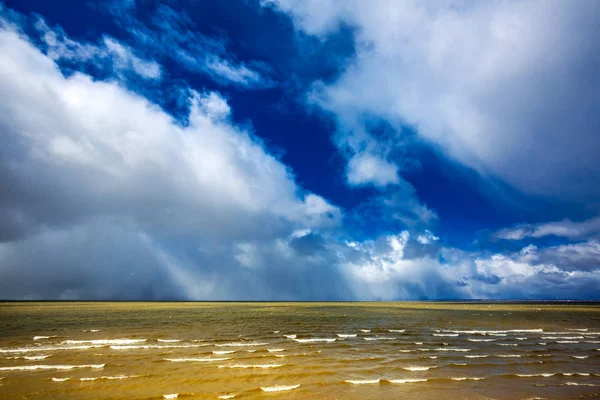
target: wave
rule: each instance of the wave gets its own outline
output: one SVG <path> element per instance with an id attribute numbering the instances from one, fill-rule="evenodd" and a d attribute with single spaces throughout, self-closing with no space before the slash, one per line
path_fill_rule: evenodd
<path id="1" fill-rule="evenodd" d="M 136 377 L 140 376 L 138 375 L 117 375 L 115 376 L 110 376 L 90 377 L 84 377 L 79 379 L 82 381 L 93 381 L 101 379 L 102 380 L 119 380 Z"/>
<path id="2" fill-rule="evenodd" d="M 308 338 L 304 339 L 294 339 L 296 342 L 303 343 L 324 342 L 332 342 L 336 341 L 336 338 Z"/>
<path id="3" fill-rule="evenodd" d="M 465 363 L 452 363 L 452 365 L 457 366 L 466 366 L 469 364 Z"/>
<path id="4" fill-rule="evenodd" d="M 265 392 L 270 392 L 287 391 L 295 389 L 301 386 L 297 384 L 295 385 L 278 385 L 265 387 L 261 387 L 261 389 Z"/>
<path id="5" fill-rule="evenodd" d="M 431 350 L 433 351 L 441 351 L 458 352 L 467 352 L 472 351 L 472 349 L 466 348 L 459 348 L 447 347 L 445 348 L 439 348 Z"/>
<path id="6" fill-rule="evenodd" d="M 83 332 L 91 332 L 93 333 L 98 332 L 101 330 L 99 329 L 85 329 L 87 330 L 83 330 Z"/>
<path id="7" fill-rule="evenodd" d="M 460 335 L 457 333 L 434 333 L 433 336 L 442 337 L 456 337 Z"/>
<path id="8" fill-rule="evenodd" d="M 228 350 L 226 351 L 212 351 L 213 354 L 218 355 L 231 354 L 237 352 L 234 350 Z"/>
<path id="9" fill-rule="evenodd" d="M 396 384 L 412 383 L 425 382 L 429 379 L 423 378 L 425 379 L 400 379 L 388 380 L 388 382 Z"/>
<path id="10" fill-rule="evenodd" d="M 486 379 L 483 377 L 450 377 L 449 379 L 457 381 L 472 380 L 481 380 Z"/>
<path id="11" fill-rule="evenodd" d="M 181 340 L 175 339 L 157 339 L 158 342 L 162 342 L 171 343 L 181 342 Z"/>
<path id="12" fill-rule="evenodd" d="M 368 333 L 372 331 L 369 329 L 360 329 L 360 331 L 364 333 Z"/>
<path id="13" fill-rule="evenodd" d="M 20 366 L 4 367 L 0 367 L 0 371 L 16 371 L 41 370 L 54 370 L 52 369 L 61 370 L 69 370 L 77 368 L 92 368 L 96 369 L 103 368 L 106 364 L 88 364 L 86 365 L 36 365 Z"/>
<path id="14" fill-rule="evenodd" d="M 45 359 L 49 357 L 49 355 L 42 355 L 38 356 L 27 356 L 21 357 L 27 360 L 41 360 Z"/>
<path id="15" fill-rule="evenodd" d="M 415 345 L 421 345 L 424 343 L 422 342 L 414 342 Z"/>
<path id="16" fill-rule="evenodd" d="M 491 334 L 496 334 L 519 333 L 544 333 L 543 329 L 512 329 L 508 330 L 443 330 L 443 332 L 459 333 L 472 334 L 484 334 L 482 335 Z"/>
<path id="17" fill-rule="evenodd" d="M 492 342 L 497 340 L 499 339 L 481 339 L 469 338 L 466 340 L 473 342 Z"/>
<path id="18" fill-rule="evenodd" d="M 571 328 L 569 329 L 570 328 L 566 329 L 572 331 L 576 331 L 587 332 L 588 330 L 588 328 Z"/>
<path id="19" fill-rule="evenodd" d="M 53 338 L 58 336 L 54 335 L 52 336 L 34 336 L 33 339 L 34 341 L 39 340 Z"/>
<path id="20" fill-rule="evenodd" d="M 514 346 L 514 347 L 518 346 L 518 344 L 502 343 L 494 343 L 494 345 L 501 346 Z"/>
<path id="21" fill-rule="evenodd" d="M 82 344 L 103 345 L 125 345 L 144 342 L 148 339 L 99 339 L 97 340 L 68 340 L 61 342 L 64 344 Z"/>
<path id="22" fill-rule="evenodd" d="M 581 376 L 588 376 L 592 375 L 590 373 L 580 372 L 573 372 L 571 373 L 565 372 L 561 374 L 564 376 L 576 376 L 574 375 Z"/>
<path id="23" fill-rule="evenodd" d="M 411 366 L 407 367 L 403 367 L 403 369 L 410 371 L 426 371 L 435 368 L 437 368 L 437 366 Z"/>
<path id="24" fill-rule="evenodd" d="M 233 394 L 229 394 L 225 395 L 221 395 L 217 397 L 220 399 L 230 399 L 235 397 L 237 395 Z"/>
<path id="25" fill-rule="evenodd" d="M 538 342 L 538 345 L 546 346 L 547 344 L 548 343 L 542 342 Z"/>
<path id="26" fill-rule="evenodd" d="M 590 356 L 572 356 L 573 358 L 580 359 L 586 359 Z"/>
<path id="27" fill-rule="evenodd" d="M 561 344 L 576 344 L 580 343 L 579 341 L 565 340 L 560 340 L 556 341 L 556 343 Z"/>
<path id="28" fill-rule="evenodd" d="M 402 349 L 397 351 L 400 351 L 398 352 L 408 353 L 415 352 L 415 350 L 406 349 Z"/>
<path id="29" fill-rule="evenodd" d="M 227 343 L 215 344 L 215 346 L 220 347 L 246 347 L 251 346 L 249 347 L 258 346 L 262 346 L 267 345 L 270 343 L 250 342 L 230 342 L 232 343 Z"/>
<path id="30" fill-rule="evenodd" d="M 229 358 L 219 358 L 203 357 L 197 358 L 199 357 L 193 358 L 195 357 L 189 357 L 185 358 L 166 358 L 163 360 L 174 362 L 202 362 L 223 361 L 231 359 Z"/>
<path id="31" fill-rule="evenodd" d="M 367 379 L 363 380 L 345 380 L 346 383 L 355 384 L 355 385 L 362 384 L 375 384 L 380 383 L 381 380 L 379 379 Z"/>
<path id="32" fill-rule="evenodd" d="M 259 368 L 263 369 L 272 368 L 276 368 L 284 366 L 286 364 L 257 364 L 253 365 L 245 364 L 234 364 L 232 365 L 219 365 L 218 368 L 233 368 L 231 369 L 238 368 L 246 369 L 249 368 Z"/>
<path id="33" fill-rule="evenodd" d="M 399 330 L 392 329 L 388 329 L 389 332 L 396 333 L 403 333 L 407 330 L 403 329 Z"/>
<path id="34" fill-rule="evenodd" d="M 166 394 L 163 396 L 165 400 L 166 399 L 174 399 L 178 397 L 178 393 L 173 393 L 175 394 Z"/>
<path id="35" fill-rule="evenodd" d="M 510 354 L 508 355 L 503 354 L 499 355 L 495 355 L 496 357 L 505 358 L 519 358 L 522 356 L 520 355 L 516 355 Z"/>
<path id="36" fill-rule="evenodd" d="M 71 377 L 62 378 L 52 377 L 51 380 L 55 382 L 62 382 L 72 379 Z"/>
<path id="37" fill-rule="evenodd" d="M 267 349 L 268 352 L 281 352 L 286 350 L 282 348 L 274 348 L 272 349 Z"/>
<path id="38" fill-rule="evenodd" d="M 466 355 L 463 357 L 470 358 L 486 358 L 490 356 L 488 355 Z"/>
<path id="39" fill-rule="evenodd" d="M 394 340 L 398 338 L 394 337 L 386 337 L 380 336 L 382 337 L 364 337 L 363 339 L 367 341 L 388 340 Z"/>
<path id="40" fill-rule="evenodd" d="M 0 349 L 0 353 L 22 353 L 42 351 L 46 351 L 51 352 L 49 351 L 64 350 L 84 350 L 92 348 L 103 347 L 96 345 L 86 345 L 84 346 L 50 346 L 30 347 L 22 348 L 4 349 Z"/>
<path id="41" fill-rule="evenodd" d="M 586 386 L 595 387 L 600 386 L 600 385 L 596 384 L 585 383 L 567 382 L 563 385 L 572 386 Z"/>
<path id="42" fill-rule="evenodd" d="M 557 374 L 553 373 L 539 373 L 537 374 L 516 374 L 516 376 L 521 377 L 551 377 Z"/>
<path id="43" fill-rule="evenodd" d="M 144 349 L 162 349 L 183 348 L 193 348 L 209 346 L 209 344 L 202 344 L 168 345 L 153 345 L 114 345 L 110 346 L 110 349 L 117 350 L 121 350 Z"/>
<path id="44" fill-rule="evenodd" d="M 297 335 L 295 334 L 291 334 L 289 335 L 282 335 L 285 337 L 289 339 L 296 339 Z"/>
<path id="45" fill-rule="evenodd" d="M 540 339 L 545 340 L 569 340 L 580 339 L 584 339 L 584 337 L 582 336 L 572 336 L 568 337 L 564 336 L 541 336 Z"/>
<path id="46" fill-rule="evenodd" d="M 428 358 L 432 359 L 436 359 L 439 357 L 437 356 L 428 356 Z"/>
<path id="47" fill-rule="evenodd" d="M 357 336 L 357 334 L 337 334 L 338 337 L 343 338 L 352 338 Z"/>

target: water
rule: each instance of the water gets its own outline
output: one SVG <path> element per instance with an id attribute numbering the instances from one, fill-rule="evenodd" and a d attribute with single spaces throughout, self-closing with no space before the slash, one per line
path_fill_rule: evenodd
<path id="1" fill-rule="evenodd" d="M 519 399 L 545 398 L 554 399 L 600 398 L 600 305 L 428 303 L 0 303 L 0 399 L 216 399 L 221 398 L 250 399 Z"/>

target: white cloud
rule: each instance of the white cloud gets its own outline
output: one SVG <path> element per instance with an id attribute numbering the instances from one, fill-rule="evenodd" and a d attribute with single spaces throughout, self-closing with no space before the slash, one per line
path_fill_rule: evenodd
<path id="1" fill-rule="evenodd" d="M 600 148 L 600 114 L 596 112 L 600 82 L 600 61 L 596 37 L 600 34 L 596 21 L 600 8 L 600 3 L 592 1 L 539 0 L 482 2 L 449 0 L 432 3 L 410 0 L 381 0 L 371 3 L 360 1 L 294 2 L 286 0 L 274 0 L 267 3 L 290 15 L 298 29 L 322 38 L 335 31 L 343 23 L 355 28 L 355 58 L 344 67 L 340 79 L 328 85 L 318 84 L 310 98 L 324 109 L 334 113 L 343 136 L 342 147 L 364 136 L 365 118 L 372 116 L 384 119 L 401 132 L 402 126 L 409 125 L 416 129 L 421 138 L 443 149 L 449 156 L 487 176 L 499 177 L 523 192 L 589 202 L 600 197 L 600 164 L 596 161 Z M 384 145 L 399 145 L 399 138 Z"/>
<path id="2" fill-rule="evenodd" d="M 397 166 L 379 157 L 368 154 L 360 153 L 353 156 L 348 163 L 347 178 L 349 183 L 353 185 L 363 185 L 369 183 L 378 186 L 384 186 L 399 182 Z"/>
<path id="3" fill-rule="evenodd" d="M 302 195 L 287 168 L 269 154 L 247 133 L 230 124 L 226 117 L 229 109 L 225 101 L 215 93 L 192 95 L 189 125 L 181 126 L 167 114 L 143 98 L 114 83 L 98 82 L 83 74 L 76 73 L 67 78 L 62 75 L 54 62 L 12 31 L 3 30 L 0 60 L 0 86 L 2 90 L 3 128 L 5 140 L 21 144 L 21 153 L 4 153 L 5 171 L 23 186 L 37 184 L 27 179 L 44 180 L 42 184 L 62 198 L 60 202 L 74 201 L 93 213 L 126 213 L 142 222 L 177 227 L 185 226 L 207 232 L 242 232 L 254 224 L 254 219 L 271 216 L 276 225 L 290 224 L 310 227 L 338 223 L 340 211 L 314 194 Z M 170 208 L 171 214 L 160 216 L 151 211 L 155 207 Z M 33 186 L 26 190 L 36 192 L 44 189 Z M 42 176 L 35 171 L 46 171 Z"/>
<path id="4" fill-rule="evenodd" d="M 127 72 L 132 72 L 145 79 L 160 79 L 162 71 L 161 67 L 157 62 L 145 60 L 135 55 L 133 49 L 108 36 L 104 36 L 99 44 L 87 43 L 81 43 L 70 38 L 59 28 L 52 29 L 46 25 L 45 21 L 41 19 L 36 22 L 36 28 L 42 35 L 42 39 L 47 47 L 47 55 L 54 60 L 66 60 L 75 61 L 79 63 L 90 62 L 96 65 L 105 62 L 110 63 L 113 69 L 118 73 Z"/>
<path id="5" fill-rule="evenodd" d="M 591 219 L 579 222 L 574 222 L 568 219 L 560 221 L 550 222 L 535 224 L 525 224 L 510 228 L 505 228 L 493 233 L 492 237 L 496 239 L 521 240 L 528 237 L 539 238 L 550 235 L 575 239 L 588 237 L 592 235 L 600 233 L 600 217 L 596 217 Z"/>

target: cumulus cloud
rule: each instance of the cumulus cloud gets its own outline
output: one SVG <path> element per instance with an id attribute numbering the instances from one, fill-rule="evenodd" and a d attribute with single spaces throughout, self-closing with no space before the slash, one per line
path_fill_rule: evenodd
<path id="1" fill-rule="evenodd" d="M 7 285 L 28 278 L 32 284 L 2 292 L 18 298 L 32 293 L 51 298 L 72 297 L 132 298 L 147 293 L 149 298 L 180 297 L 173 288 L 191 280 L 180 277 L 192 274 L 201 283 L 202 270 L 190 271 L 191 266 L 202 265 L 202 260 L 186 255 L 183 262 L 168 246 L 162 250 L 164 242 L 189 240 L 199 246 L 227 246 L 238 241 L 263 239 L 284 236 L 299 229 L 328 229 L 339 225 L 342 211 L 316 194 L 305 192 L 295 182 L 291 171 L 268 152 L 252 134 L 232 124 L 229 119 L 230 107 L 218 93 L 184 92 L 189 102 L 189 114 L 184 122 L 178 121 L 145 98 L 130 91 L 116 81 L 99 81 L 79 72 L 63 75 L 54 60 L 34 46 L 19 31 L 4 23 L 0 31 L 0 127 L 4 143 L 0 151 L 0 179 L 7 192 L 1 201 L 2 274 Z M 148 263 L 148 277 L 157 277 L 151 281 L 131 279 L 132 295 L 126 294 L 127 286 L 112 285 L 126 262 L 132 262 L 134 254 L 142 254 L 139 267 L 130 266 L 136 274 Z M 102 260 L 86 263 L 81 260 L 103 258 L 92 245 L 97 240 L 107 256 Z M 164 275 L 173 277 L 171 289 L 156 288 Z M 187 288 L 181 293 L 192 293 L 194 298 L 203 298 L 202 291 Z M 90 289 L 90 279 L 98 287 L 109 285 L 112 290 Z M 52 291 L 41 290 L 44 281 L 53 287 Z M 46 275 L 35 273 L 39 269 L 48 269 Z M 81 236 L 87 239 L 82 243 L 74 239 Z M 100 221 L 99 229 L 90 221 Z M 121 238 L 117 242 L 105 236 Z M 45 279 L 54 273 L 57 279 Z M 46 256 L 32 257 L 31 252 Z"/>
<path id="2" fill-rule="evenodd" d="M 401 133 L 404 126 L 412 126 L 422 139 L 441 149 L 453 159 L 478 171 L 483 175 L 501 179 L 526 193 L 586 202 L 597 201 L 600 196 L 600 164 L 596 161 L 600 148 L 600 115 L 597 110 L 600 81 L 600 55 L 596 38 L 600 35 L 597 17 L 600 12 L 600 3 L 592 1 L 531 0 L 482 2 L 449 0 L 432 3 L 409 0 L 383 0 L 370 3 L 359 1 L 308 1 L 270 0 L 263 3 L 290 15 L 297 28 L 307 34 L 325 37 L 345 25 L 354 29 L 356 56 L 344 68 L 340 78 L 329 84 L 318 83 L 309 97 L 311 101 L 335 116 L 342 135 L 341 146 L 365 140 L 365 121 L 374 116 L 387 121 Z M 401 140 L 394 138 L 384 146 L 401 146 Z"/>

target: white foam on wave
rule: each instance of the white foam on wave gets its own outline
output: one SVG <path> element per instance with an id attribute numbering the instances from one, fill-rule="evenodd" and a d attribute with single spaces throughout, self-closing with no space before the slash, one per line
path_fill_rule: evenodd
<path id="1" fill-rule="evenodd" d="M 556 343 L 561 344 L 576 344 L 580 343 L 579 341 L 567 340 L 560 340 L 556 341 Z"/>
<path id="2" fill-rule="evenodd" d="M 504 333 L 487 333 L 486 335 L 494 336 L 498 336 L 505 337 L 508 335 Z"/>
<path id="3" fill-rule="evenodd" d="M 570 386 L 588 386 L 593 387 L 600 386 L 600 385 L 587 383 L 582 383 L 570 382 L 566 382 L 565 385 Z"/>
<path id="4" fill-rule="evenodd" d="M 529 339 L 526 337 L 515 337 L 515 340 L 519 340 L 520 341 Z"/>
<path id="5" fill-rule="evenodd" d="M 499 339 L 483 339 L 469 338 L 466 340 L 473 342 L 492 342 L 497 340 Z"/>
<path id="6" fill-rule="evenodd" d="M 425 382 L 429 379 L 423 378 L 425 379 L 400 379 L 388 380 L 388 382 L 396 384 L 412 383 Z"/>
<path id="7" fill-rule="evenodd" d="M 346 383 L 355 384 L 355 385 L 364 384 L 375 384 L 380 383 L 380 379 L 366 379 L 364 380 L 345 380 Z"/>
<path id="8" fill-rule="evenodd" d="M 403 333 L 407 330 L 403 329 L 399 330 L 392 329 L 388 329 L 389 332 L 398 333 Z"/>
<path id="9" fill-rule="evenodd" d="M 229 394 L 225 395 L 221 395 L 217 397 L 220 399 L 230 399 L 235 397 L 237 395 L 233 394 Z"/>
<path id="10" fill-rule="evenodd" d="M 538 373 L 536 374 L 516 374 L 516 376 L 521 377 L 529 378 L 530 377 L 551 377 L 557 374 L 553 373 Z"/>
<path id="11" fill-rule="evenodd" d="M 481 380 L 486 379 L 483 377 L 450 377 L 449 379 L 457 381 L 472 380 Z"/>
<path id="12" fill-rule="evenodd" d="M 588 376 L 592 375 L 590 373 L 580 372 L 565 372 L 561 374 L 564 376 Z"/>
<path id="13" fill-rule="evenodd" d="M 338 337 L 343 338 L 352 338 L 357 336 L 357 334 L 337 334 Z"/>
<path id="14" fill-rule="evenodd" d="M 389 337 L 379 336 L 377 337 L 364 337 L 363 339 L 367 341 L 388 340 L 394 340 L 398 338 L 394 337 Z"/>
<path id="15" fill-rule="evenodd" d="M 272 332 L 275 334 L 281 333 L 279 332 L 281 331 L 277 330 Z"/>
<path id="16" fill-rule="evenodd" d="M 177 339 L 157 339 L 158 342 L 162 342 L 171 343 L 181 342 L 181 340 Z"/>
<path id="17" fill-rule="evenodd" d="M 434 368 L 437 368 L 437 366 L 411 366 L 407 367 L 403 367 L 403 369 L 410 371 L 427 371 Z"/>
<path id="18" fill-rule="evenodd" d="M 443 330 L 443 332 L 459 333 L 472 334 L 495 334 L 518 333 L 544 333 L 543 329 L 510 329 L 508 330 Z"/>
<path id="19" fill-rule="evenodd" d="M 372 331 L 369 329 L 360 329 L 360 331 L 364 333 L 368 333 Z"/>
<path id="20" fill-rule="evenodd" d="M 397 350 L 400 352 L 405 353 L 410 353 L 416 351 L 414 350 L 406 349 Z"/>
<path id="21" fill-rule="evenodd" d="M 572 356 L 573 358 L 580 359 L 585 359 L 589 357 L 590 356 Z"/>
<path id="22" fill-rule="evenodd" d="M 215 346 L 220 347 L 247 347 L 262 346 L 267 345 L 270 343 L 252 342 L 233 342 L 229 343 L 225 343 L 215 344 Z"/>
<path id="23" fill-rule="evenodd" d="M 421 345 L 424 343 L 422 342 L 414 342 L 415 345 Z"/>
<path id="24" fill-rule="evenodd" d="M 229 358 L 221 358 L 201 357 L 188 357 L 184 358 L 166 358 L 163 360 L 174 362 L 204 362 L 223 361 L 231 359 Z"/>
<path id="25" fill-rule="evenodd" d="M 257 351 L 254 349 L 247 349 L 249 350 L 244 350 L 249 353 L 253 353 Z"/>
<path id="26" fill-rule="evenodd" d="M 573 331 L 577 331 L 586 332 L 588 331 L 588 328 L 568 328 L 567 330 Z"/>
<path id="27" fill-rule="evenodd" d="M 295 385 L 278 385 L 263 387 L 261 387 L 261 390 L 265 392 L 270 392 L 287 391 L 295 389 L 301 386 L 297 384 Z"/>
<path id="28" fill-rule="evenodd" d="M 546 346 L 548 344 L 545 342 L 538 342 L 538 345 Z"/>
<path id="29" fill-rule="evenodd" d="M 600 343 L 600 341 L 596 341 L 592 340 L 593 341 L 585 341 L 585 343 L 596 344 Z"/>
<path id="30" fill-rule="evenodd" d="M 518 344 L 504 343 L 494 343 L 494 345 L 501 346 L 511 346 L 515 347 L 519 345 Z"/>
<path id="31" fill-rule="evenodd" d="M 96 369 L 103 368 L 106 364 L 89 364 L 85 365 L 34 365 L 20 366 L 4 367 L 0 367 L 0 371 L 18 371 L 41 370 L 69 370 L 79 368 L 92 368 Z"/>
<path id="32" fill-rule="evenodd" d="M 336 340 L 336 338 L 307 338 L 303 339 L 294 339 L 296 342 L 303 343 L 324 342 L 335 342 Z"/>
<path id="33" fill-rule="evenodd" d="M 472 349 L 466 348 L 460 348 L 446 347 L 444 348 L 439 348 L 431 350 L 433 351 L 441 351 L 458 352 L 467 352 L 472 351 Z"/>
<path id="34" fill-rule="evenodd" d="M 282 335 L 285 337 L 289 339 L 296 339 L 297 335 L 295 334 L 291 334 L 289 335 Z"/>
<path id="35" fill-rule="evenodd" d="M 237 352 L 234 350 L 225 350 L 223 351 L 212 351 L 213 354 L 218 355 L 231 354 Z"/>
<path id="36" fill-rule="evenodd" d="M 67 377 L 63 378 L 52 377 L 51 380 L 55 382 L 62 382 L 72 379 L 71 377 Z"/>
<path id="37" fill-rule="evenodd" d="M 163 396 L 165 400 L 166 399 L 173 399 L 178 398 L 178 393 L 173 393 L 175 394 L 166 394 Z"/>
<path id="38" fill-rule="evenodd" d="M 40 351 L 49 352 L 59 350 L 83 350 L 98 347 L 102 347 L 97 345 L 88 345 L 84 346 L 46 346 L 32 347 L 20 348 L 4 349 L 0 349 L 0 353 L 21 353 L 36 352 Z"/>
<path id="39" fill-rule="evenodd" d="M 34 341 L 39 340 L 53 338 L 58 336 L 55 335 L 51 335 L 53 336 L 34 336 L 33 339 Z"/>
<path id="40" fill-rule="evenodd" d="M 545 340 L 569 340 L 580 339 L 584 339 L 584 337 L 582 336 L 559 336 L 561 337 L 555 336 L 541 336 L 540 339 Z"/>
<path id="41" fill-rule="evenodd" d="M 186 344 L 178 345 L 174 344 L 172 345 L 168 344 L 162 345 L 154 345 L 150 344 L 148 345 L 114 345 L 110 346 L 110 349 L 117 350 L 124 350 L 147 349 L 162 349 L 185 348 L 193 348 L 209 346 L 209 344 Z"/>
<path id="42" fill-rule="evenodd" d="M 282 348 L 274 348 L 272 349 L 267 349 L 268 352 L 281 352 L 286 350 Z"/>
<path id="43" fill-rule="evenodd" d="M 80 381 L 85 381 L 106 380 L 119 380 L 137 377 L 139 375 L 124 375 L 120 374 L 122 375 L 110 376 L 89 377 L 86 377 L 80 378 Z"/>
<path id="44" fill-rule="evenodd" d="M 467 366 L 467 363 L 452 363 L 452 365 L 457 366 Z"/>
<path id="45" fill-rule="evenodd" d="M 41 360 L 45 359 L 49 357 L 49 355 L 41 355 L 37 356 L 24 356 L 21 358 L 28 360 Z"/>
<path id="46" fill-rule="evenodd" d="M 68 340 L 61 342 L 64 344 L 82 344 L 103 345 L 125 345 L 145 342 L 148 339 L 98 339 L 96 340 Z"/>
<path id="47" fill-rule="evenodd" d="M 434 333 L 433 336 L 442 337 L 456 337 L 460 335 L 457 333 Z"/>
<path id="48" fill-rule="evenodd" d="M 234 364 L 230 365 L 219 365 L 218 368 L 224 368 L 239 369 L 258 368 L 263 369 L 274 368 L 278 368 L 283 366 L 286 364 L 256 364 L 252 365 L 246 364 Z"/>
<path id="49" fill-rule="evenodd" d="M 485 355 L 486 354 L 482 355 L 466 355 L 463 357 L 470 358 L 485 358 L 489 357 L 489 355 Z"/>
<path id="50" fill-rule="evenodd" d="M 285 355 L 279 354 L 275 354 L 275 357 L 281 358 L 285 358 L 287 356 Z"/>
<path id="51" fill-rule="evenodd" d="M 507 354 L 509 355 L 503 354 L 499 354 L 501 355 L 495 355 L 496 357 L 505 358 L 520 358 L 521 356 L 522 355 Z"/>

